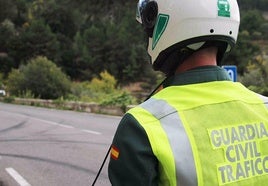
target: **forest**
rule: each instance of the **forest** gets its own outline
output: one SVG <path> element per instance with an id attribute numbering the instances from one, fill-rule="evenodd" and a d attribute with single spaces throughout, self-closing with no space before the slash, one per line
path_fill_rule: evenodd
<path id="1" fill-rule="evenodd" d="M 150 91 L 164 75 L 152 71 L 146 51 L 145 35 L 142 28 L 135 19 L 137 1 L 109 0 L 17 0 L 0 0 L 0 76 L 1 87 L 7 89 L 12 96 L 28 96 L 49 99 L 56 99 L 60 97 L 67 99 L 76 99 L 86 101 L 98 101 L 104 97 L 103 93 L 117 95 L 121 100 L 128 99 L 128 94 L 121 88 L 141 81 L 143 91 Z M 268 0 L 238 0 L 241 13 L 241 22 L 237 46 L 225 60 L 223 64 L 234 65 L 238 66 L 239 80 L 251 89 L 268 96 Z M 53 75 L 45 76 L 53 70 Z"/>

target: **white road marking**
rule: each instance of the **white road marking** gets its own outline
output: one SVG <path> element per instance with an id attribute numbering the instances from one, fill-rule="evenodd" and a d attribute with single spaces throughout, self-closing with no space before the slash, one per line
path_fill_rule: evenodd
<path id="1" fill-rule="evenodd" d="M 58 126 L 71 129 L 78 129 L 72 126 L 66 125 L 65 125 L 50 121 L 40 119 L 31 117 L 32 118 L 36 120 L 37 120 L 48 123 L 49 124 Z M 84 132 L 97 135 L 101 135 L 101 133 L 96 131 L 91 130 L 87 130 L 83 129 L 80 131 Z"/>
<path id="2" fill-rule="evenodd" d="M 66 125 L 60 124 L 55 124 L 58 126 L 71 129 L 75 129 L 73 128 L 75 127 Z"/>
<path id="3" fill-rule="evenodd" d="M 66 125 L 61 124 L 56 122 L 45 120 L 30 116 L 27 116 L 28 118 L 36 120 L 47 123 L 51 125 L 53 125 L 62 127 L 72 129 L 78 129 L 79 131 L 79 128 L 76 128 L 72 126 Z M 90 130 L 82 130 L 84 129 L 80 130 L 87 133 L 98 135 L 101 135 L 102 133 L 96 131 Z M 25 117 L 25 115 L 16 113 L 14 113 L 12 114 L 17 115 Z M 5 111 L 0 111 L 1 112 L 7 112 Z"/>
<path id="4" fill-rule="evenodd" d="M 6 170 L 11 177 L 21 186 L 31 186 L 17 171 L 12 168 L 6 168 Z"/>
<path id="5" fill-rule="evenodd" d="M 101 135 L 101 133 L 99 132 L 88 130 L 81 130 L 81 131 L 92 134 Z"/>
<path id="6" fill-rule="evenodd" d="M 74 128 L 74 127 L 66 125 L 65 125 L 55 122 L 45 120 L 33 117 L 30 117 L 30 118 L 43 122 L 53 125 L 54 125 L 66 128 Z"/>

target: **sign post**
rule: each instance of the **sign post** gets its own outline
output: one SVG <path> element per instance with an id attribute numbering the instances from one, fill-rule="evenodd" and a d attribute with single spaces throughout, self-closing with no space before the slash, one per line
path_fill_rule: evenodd
<path id="1" fill-rule="evenodd" d="M 237 81 L 237 67 L 234 65 L 228 65 L 226 66 L 222 66 L 222 68 L 226 70 L 232 81 L 235 82 Z"/>

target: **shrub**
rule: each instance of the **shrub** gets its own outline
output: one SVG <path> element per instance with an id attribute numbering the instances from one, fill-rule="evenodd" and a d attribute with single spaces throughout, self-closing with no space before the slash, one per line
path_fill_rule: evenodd
<path id="1" fill-rule="evenodd" d="M 72 94 L 76 96 L 79 100 L 87 102 L 95 102 L 99 103 L 107 97 L 109 97 L 113 94 L 120 92 L 116 87 L 116 81 L 114 77 L 106 71 L 100 73 L 99 78 L 94 78 L 90 81 L 86 81 L 81 83 L 74 83 L 72 87 Z"/>
<path id="2" fill-rule="evenodd" d="M 26 92 L 31 92 L 34 98 L 38 97 L 42 99 L 56 99 L 67 94 L 70 90 L 70 81 L 66 75 L 51 61 L 44 57 L 38 57 L 29 61 L 29 63 L 25 66 L 21 66 L 20 70 L 14 70 L 9 74 L 7 86 L 10 93 L 17 96 L 21 95 Z"/>
<path id="3" fill-rule="evenodd" d="M 247 67 L 247 72 L 244 73 L 244 76 L 241 77 L 241 82 L 247 87 L 253 91 L 262 94 L 266 96 L 268 95 L 268 76 L 267 78 L 268 72 L 268 61 L 262 58 L 262 56 L 257 56 Z"/>
<path id="4" fill-rule="evenodd" d="M 93 78 L 90 82 L 88 81 L 80 83 L 73 83 L 72 88 L 72 98 L 70 99 L 79 100 L 85 102 L 94 102 L 99 103 L 103 105 L 107 105 L 120 106 L 124 111 L 126 107 L 126 106 L 130 104 L 135 104 L 136 102 L 135 98 L 128 93 L 128 92 L 121 90 L 116 87 L 116 79 L 110 74 L 106 71 L 100 73 L 100 78 Z"/>
<path id="5" fill-rule="evenodd" d="M 136 103 L 136 99 L 127 92 L 121 92 L 121 93 L 113 95 L 112 95 L 106 99 L 101 102 L 101 105 L 105 105 L 120 106 L 123 112 L 126 112 L 126 109 L 128 105 L 131 105 Z"/>
<path id="6" fill-rule="evenodd" d="M 25 83 L 24 77 L 23 73 L 22 73 L 17 69 L 13 69 L 9 74 L 7 82 L 7 86 L 8 92 L 12 95 L 19 95 L 24 89 L 25 85 L 22 83 Z"/>

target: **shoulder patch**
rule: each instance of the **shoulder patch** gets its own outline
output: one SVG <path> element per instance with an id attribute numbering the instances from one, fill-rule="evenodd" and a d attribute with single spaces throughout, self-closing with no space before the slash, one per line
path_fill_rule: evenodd
<path id="1" fill-rule="evenodd" d="M 115 160 L 116 160 L 120 157 L 119 156 L 120 153 L 118 148 L 114 146 L 112 146 L 111 151 L 111 158 Z"/>

